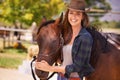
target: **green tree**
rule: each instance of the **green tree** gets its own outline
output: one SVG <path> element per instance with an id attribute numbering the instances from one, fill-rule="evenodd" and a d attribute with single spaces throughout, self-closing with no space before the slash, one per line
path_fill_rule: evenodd
<path id="1" fill-rule="evenodd" d="M 0 21 L 9 22 L 9 23 L 13 23 L 17 20 L 18 20 L 22 23 L 24 23 L 28 25 L 32 25 L 30 24 L 34 21 L 38 23 L 38 24 L 40 23 L 43 16 L 46 16 L 48 20 L 49 19 L 53 19 L 51 18 L 55 15 L 61 14 L 59 13 L 62 12 L 64 10 L 65 6 L 63 1 L 61 0 L 1 0 L 0 3 Z"/>

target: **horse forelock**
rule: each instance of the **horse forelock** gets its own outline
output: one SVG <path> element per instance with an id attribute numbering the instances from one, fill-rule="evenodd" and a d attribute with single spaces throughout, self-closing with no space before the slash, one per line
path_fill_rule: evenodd
<path id="1" fill-rule="evenodd" d="M 42 23 L 38 29 L 37 34 L 39 34 L 40 29 L 43 27 L 47 26 L 47 25 L 55 22 L 55 20 L 50 20 L 48 21 L 47 21 L 43 23 Z"/>

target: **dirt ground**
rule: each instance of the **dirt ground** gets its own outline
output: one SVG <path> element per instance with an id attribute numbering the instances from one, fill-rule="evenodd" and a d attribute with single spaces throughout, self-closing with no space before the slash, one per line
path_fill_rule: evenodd
<path id="1" fill-rule="evenodd" d="M 11 69 L 0 68 L 0 80 L 34 80 L 32 76 L 33 75 L 24 74 L 17 71 L 19 70 Z M 56 76 L 57 76 L 55 73 L 54 77 L 53 77 L 49 80 L 56 80 Z M 37 78 L 37 80 L 38 80 L 38 79 Z"/>
<path id="2" fill-rule="evenodd" d="M 18 70 L 12 69 L 8 69 L 0 68 L 0 80 L 33 80 L 32 76 L 25 74 L 21 74 L 23 73 L 18 72 Z"/>

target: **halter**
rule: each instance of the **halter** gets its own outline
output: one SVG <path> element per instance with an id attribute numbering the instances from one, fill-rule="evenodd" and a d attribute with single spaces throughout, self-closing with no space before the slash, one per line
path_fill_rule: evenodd
<path id="1" fill-rule="evenodd" d="M 50 52 L 52 53 L 51 54 L 46 54 L 47 55 L 41 54 L 39 54 L 39 55 L 47 57 L 50 56 L 54 55 L 54 54 L 58 52 L 63 46 L 64 44 L 64 40 L 62 36 L 62 33 L 60 33 L 60 45 L 56 51 L 55 52 Z M 37 80 L 34 73 L 32 66 L 34 61 L 37 59 L 36 56 L 33 56 L 33 60 L 31 62 L 31 67 L 32 75 L 34 79 L 35 80 Z M 48 75 L 47 79 L 48 80 L 56 73 L 58 72 L 54 72 L 49 76 Z M 56 61 L 55 63 L 56 67 L 58 65 Z M 62 54 L 62 49 L 61 52 Z M 53 54 L 52 54 L 53 53 L 55 53 Z"/>

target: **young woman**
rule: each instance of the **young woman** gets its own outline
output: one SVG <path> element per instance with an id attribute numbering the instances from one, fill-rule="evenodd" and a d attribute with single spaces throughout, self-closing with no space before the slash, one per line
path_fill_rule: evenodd
<path id="1" fill-rule="evenodd" d="M 84 76 L 86 76 L 90 74 L 90 73 L 94 71 L 94 70 L 90 64 L 89 63 L 91 52 L 92 45 L 93 41 L 92 37 L 88 31 L 87 32 L 86 27 L 88 27 L 88 23 L 89 23 L 88 17 L 86 13 L 85 6 L 86 8 L 84 0 L 71 0 L 71 1 L 68 7 L 68 10 L 66 11 L 64 23 L 65 23 L 65 26 L 70 26 L 72 30 L 72 37 L 70 41 L 65 46 L 64 44 L 63 51 L 63 62 L 61 66 L 50 66 L 46 61 L 36 62 L 36 68 L 44 71 L 53 72 L 57 72 L 61 74 L 58 74 L 58 80 L 82 80 Z"/>

